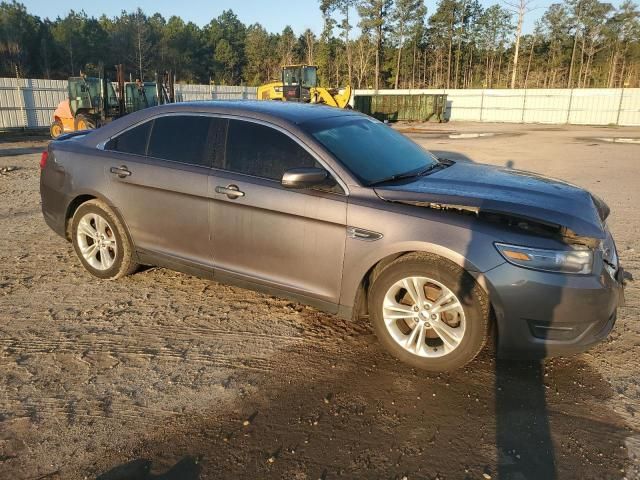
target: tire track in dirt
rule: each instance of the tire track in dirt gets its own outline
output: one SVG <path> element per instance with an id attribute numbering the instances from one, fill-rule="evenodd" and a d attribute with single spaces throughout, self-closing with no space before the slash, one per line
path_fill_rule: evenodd
<path id="1" fill-rule="evenodd" d="M 52 480 L 72 480 L 95 476 L 129 460 L 149 458 L 159 470 L 165 470 L 187 455 L 201 456 L 202 480 L 209 478 L 415 478 L 482 478 L 485 472 L 497 478 L 501 469 L 511 468 L 508 478 L 531 478 L 552 457 L 558 478 L 638 478 L 638 455 L 640 387 L 637 376 L 640 290 L 637 282 L 627 288 L 627 301 L 610 340 L 582 356 L 548 362 L 541 368 L 515 368 L 511 373 L 485 353 L 468 368 L 450 375 L 427 376 L 398 364 L 381 351 L 367 324 L 351 323 L 292 302 L 153 267 L 116 283 L 92 280 L 81 268 L 70 247 L 47 228 L 39 211 L 37 154 L 1 157 L 0 163 L 21 167 L 0 179 L 0 478 L 30 479 L 49 474 Z M 609 222 L 619 243 L 621 259 L 629 270 L 640 270 L 639 217 L 633 200 L 627 192 L 637 170 L 616 171 L 596 183 L 586 166 L 577 169 L 568 151 L 563 162 L 536 160 L 533 169 L 589 186 L 609 201 L 614 212 Z M 470 156 L 489 144 L 487 156 L 502 164 L 512 158 L 511 143 L 506 147 L 485 141 L 464 140 Z M 617 166 L 636 161 L 615 157 Z M 591 161 L 580 151 L 580 166 Z M 592 161 L 609 158 L 600 150 Z M 614 146 L 605 147 L 612 158 Z M 521 142 L 524 136 L 509 138 Z"/>

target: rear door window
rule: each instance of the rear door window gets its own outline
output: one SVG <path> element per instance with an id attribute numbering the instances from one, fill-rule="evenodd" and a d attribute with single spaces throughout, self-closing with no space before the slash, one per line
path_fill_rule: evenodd
<path id="1" fill-rule="evenodd" d="M 216 125 L 219 120 L 207 116 L 195 115 L 170 115 L 155 119 L 151 133 L 147 152 L 147 156 L 193 165 L 210 166 L 211 162 L 210 154 L 211 150 L 210 146 L 215 139 Z"/>
<path id="2" fill-rule="evenodd" d="M 238 120 L 230 120 L 228 127 L 224 165 L 218 166 L 226 170 L 279 181 L 286 170 L 301 167 L 320 167 L 313 157 L 295 141 L 283 133 L 273 128 L 256 123 Z"/>
<path id="3" fill-rule="evenodd" d="M 109 150 L 138 155 L 145 155 L 149 135 L 153 121 L 149 121 L 130 129 L 109 140 L 105 146 L 105 150 Z"/>

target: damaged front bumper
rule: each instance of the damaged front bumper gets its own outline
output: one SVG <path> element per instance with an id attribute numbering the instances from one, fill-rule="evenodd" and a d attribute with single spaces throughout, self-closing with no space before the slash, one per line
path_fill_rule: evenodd
<path id="1" fill-rule="evenodd" d="M 540 358 L 578 353 L 605 339 L 614 326 L 618 307 L 624 303 L 624 283 L 627 276 L 620 266 L 614 273 L 603 267 L 597 275 L 570 275 L 528 270 L 505 263 L 483 274 L 484 280 L 489 289 L 498 329 L 498 356 L 513 358 Z"/>

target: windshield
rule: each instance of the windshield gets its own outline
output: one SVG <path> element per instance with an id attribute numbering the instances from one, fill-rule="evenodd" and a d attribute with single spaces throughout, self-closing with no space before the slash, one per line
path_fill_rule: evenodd
<path id="1" fill-rule="evenodd" d="M 315 88 L 317 85 L 317 76 L 316 67 L 304 67 L 302 71 L 303 75 L 302 86 L 306 88 Z"/>
<path id="2" fill-rule="evenodd" d="M 301 68 L 297 67 L 291 67 L 283 69 L 283 81 L 286 86 L 295 86 L 299 85 L 301 78 Z"/>
<path id="3" fill-rule="evenodd" d="M 376 120 L 365 118 L 344 117 L 340 118 L 332 117 L 312 124 L 306 128 L 312 136 L 326 148 L 365 185 L 371 185 L 394 177 L 420 172 L 438 163 L 437 159 L 431 154 L 415 143 L 390 127 Z"/>

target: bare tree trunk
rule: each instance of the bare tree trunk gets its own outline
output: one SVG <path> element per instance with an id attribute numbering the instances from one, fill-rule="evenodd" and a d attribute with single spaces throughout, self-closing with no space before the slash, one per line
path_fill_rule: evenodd
<path id="1" fill-rule="evenodd" d="M 383 26 L 381 23 L 377 26 L 376 51 L 376 60 L 375 83 L 375 87 L 378 91 L 380 84 L 380 63 L 382 52 Z M 383 8 L 381 3 L 378 11 L 378 15 L 381 20 L 383 17 Z"/>
<path id="2" fill-rule="evenodd" d="M 490 58 L 488 52 L 486 57 L 485 76 L 485 87 L 491 88 L 490 87 L 489 77 L 490 69 Z"/>
<path id="3" fill-rule="evenodd" d="M 379 81 L 380 65 L 381 43 L 381 33 L 379 30 L 378 35 L 376 41 L 376 50 L 375 73 L 375 89 L 379 91 Z"/>
<path id="4" fill-rule="evenodd" d="M 618 46 L 616 42 L 616 46 L 614 52 L 612 52 L 611 57 L 609 64 L 609 70 L 607 84 L 608 88 L 613 88 L 615 75 L 615 71 L 617 67 Z"/>
<path id="5" fill-rule="evenodd" d="M 571 88 L 572 86 L 572 81 L 575 59 L 575 55 L 577 47 L 578 33 L 578 26 L 576 26 L 576 31 L 574 35 L 574 39 L 571 58 L 569 71 L 568 75 L 567 88 Z"/>
<path id="6" fill-rule="evenodd" d="M 532 38 L 532 42 L 526 72 L 524 82 L 524 87 L 526 90 L 529 77 L 531 64 L 533 56 L 534 49 L 536 37 L 535 36 Z"/>
<path id="7" fill-rule="evenodd" d="M 423 63 L 424 61 L 423 68 L 423 72 L 422 87 L 426 89 L 427 83 L 426 79 L 427 77 L 427 52 L 425 49 L 423 52 Z"/>
<path id="8" fill-rule="evenodd" d="M 308 64 L 313 65 L 314 63 L 314 41 L 312 32 L 310 30 L 306 32 L 306 34 L 305 38 L 307 49 L 307 58 Z"/>
<path id="9" fill-rule="evenodd" d="M 625 74 L 627 67 L 627 63 L 626 54 L 623 58 L 623 61 L 620 72 L 620 78 L 619 87 L 621 87 L 625 86 Z M 631 72 L 634 69 L 630 67 L 629 71 Z"/>
<path id="10" fill-rule="evenodd" d="M 412 75 L 411 88 L 415 88 L 416 67 L 416 65 L 417 43 L 414 38 L 413 54 L 412 73 Z"/>
<path id="11" fill-rule="evenodd" d="M 349 21 L 349 10 L 348 5 L 345 9 L 345 18 L 346 22 L 345 31 L 345 46 L 347 59 L 348 81 L 348 85 L 351 85 L 352 81 L 352 52 L 350 43 L 349 38 L 349 28 L 350 30 Z"/>
<path id="12" fill-rule="evenodd" d="M 451 64 L 452 48 L 453 26 L 453 19 L 450 28 L 449 44 L 448 51 L 447 77 L 446 88 L 450 88 L 451 72 Z"/>
<path id="13" fill-rule="evenodd" d="M 140 81 L 143 82 L 144 80 L 142 64 L 142 40 L 140 32 L 138 30 L 138 49 L 139 67 Z"/>
<path id="14" fill-rule="evenodd" d="M 581 40 L 580 66 L 578 73 L 578 88 L 581 88 L 582 83 L 582 79 L 584 64 L 584 59 L 585 45 L 586 41 L 584 37 L 584 35 Z"/>
<path id="15" fill-rule="evenodd" d="M 396 68 L 395 84 L 395 88 L 397 91 L 399 84 L 399 79 L 400 69 L 401 57 L 403 48 L 404 38 L 404 25 L 400 25 L 400 41 L 398 50 Z"/>
<path id="16" fill-rule="evenodd" d="M 72 77 L 75 73 L 74 67 L 73 52 L 73 47 L 71 41 L 69 43 L 70 60 L 71 70 L 71 75 Z"/>
<path id="17" fill-rule="evenodd" d="M 518 13 L 518 21 L 517 25 L 515 42 L 513 62 L 513 68 L 510 88 L 513 89 L 515 88 L 517 76 L 517 71 L 519 56 L 519 52 L 520 42 L 522 30 L 523 21 L 526 10 L 527 2 L 526 0 L 520 0 L 519 8 Z"/>

